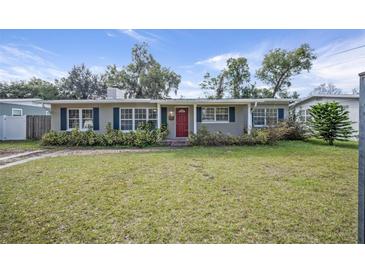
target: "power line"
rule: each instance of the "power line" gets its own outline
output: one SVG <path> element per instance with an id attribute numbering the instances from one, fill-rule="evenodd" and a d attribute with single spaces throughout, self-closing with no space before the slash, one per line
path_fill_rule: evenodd
<path id="1" fill-rule="evenodd" d="M 356 47 L 341 51 L 334 53 L 328 56 L 332 56 L 344 53 L 355 50 L 362 48 L 364 48 L 365 46 L 365 45 L 361 45 L 361 46 Z"/>

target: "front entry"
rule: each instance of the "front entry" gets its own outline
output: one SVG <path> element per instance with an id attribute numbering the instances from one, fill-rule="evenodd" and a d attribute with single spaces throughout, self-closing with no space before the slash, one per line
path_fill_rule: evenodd
<path id="1" fill-rule="evenodd" d="M 188 108 L 176 108 L 176 137 L 188 137 Z"/>

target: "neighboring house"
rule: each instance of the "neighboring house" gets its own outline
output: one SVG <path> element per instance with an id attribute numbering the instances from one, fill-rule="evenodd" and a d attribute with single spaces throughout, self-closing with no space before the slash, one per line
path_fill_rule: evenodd
<path id="1" fill-rule="evenodd" d="M 26 99 L 0 99 L 0 115 L 12 116 L 35 115 L 50 115 L 50 106 L 48 105 L 43 104 L 42 99 L 36 98 L 28 98 Z"/>
<path id="2" fill-rule="evenodd" d="M 309 111 L 310 107 L 319 103 L 331 102 L 335 101 L 342 105 L 346 109 L 349 111 L 349 118 L 353 123 L 353 129 L 358 132 L 359 128 L 359 95 L 345 94 L 341 94 L 339 95 L 314 95 L 301 99 L 290 105 L 290 107 L 295 113 L 299 119 L 303 122 L 307 122 L 310 117 Z"/>
<path id="3" fill-rule="evenodd" d="M 114 129 L 129 131 L 137 129 L 139 124 L 148 121 L 158 128 L 162 125 L 166 125 L 169 131 L 168 139 L 187 138 L 190 132 L 195 133 L 204 125 L 210 132 L 220 132 L 232 135 L 238 135 L 244 132 L 250 132 L 252 128 L 259 128 L 274 124 L 281 120 L 288 119 L 289 100 L 285 99 L 163 99 L 159 100 L 149 99 L 109 99 L 94 100 L 52 100 L 43 102 L 51 105 L 51 129 L 58 131 L 63 130 L 67 131 L 76 128 L 83 130 L 90 128 L 98 132 L 104 132 L 109 122 Z"/>

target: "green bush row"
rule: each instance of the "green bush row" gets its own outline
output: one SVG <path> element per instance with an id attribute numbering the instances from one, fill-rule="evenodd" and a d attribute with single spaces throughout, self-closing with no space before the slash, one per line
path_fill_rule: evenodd
<path id="1" fill-rule="evenodd" d="M 168 133 L 166 127 L 161 127 L 161 129 L 153 129 L 150 125 L 146 124 L 139 127 L 136 131 L 124 132 L 117 130 L 113 130 L 109 124 L 107 127 L 105 133 L 96 133 L 92 130 L 82 131 L 75 129 L 69 132 L 61 131 L 63 132 L 51 131 L 47 133 L 42 137 L 41 144 L 45 146 L 118 146 L 143 147 L 158 144 L 166 138 Z"/>
<path id="2" fill-rule="evenodd" d="M 197 133 L 189 136 L 188 141 L 190 145 L 197 146 L 211 146 L 234 145 L 251 145 L 270 144 L 274 144 L 280 140 L 302 140 L 306 138 L 306 132 L 303 126 L 293 121 L 286 121 L 288 122 L 283 122 L 274 127 L 272 127 L 261 129 L 256 129 L 252 130 L 251 134 L 244 133 L 239 136 L 234 136 L 228 135 L 218 132 L 213 133 L 208 131 L 205 127 L 200 128 Z"/>

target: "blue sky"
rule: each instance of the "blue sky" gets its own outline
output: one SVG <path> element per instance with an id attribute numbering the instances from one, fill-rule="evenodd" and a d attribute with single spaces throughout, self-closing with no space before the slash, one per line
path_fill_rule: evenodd
<path id="1" fill-rule="evenodd" d="M 358 86 L 358 73 L 365 70 L 365 30 L 360 30 L 0 30 L 0 81 L 28 79 L 34 76 L 49 80 L 64 76 L 74 64 L 84 63 L 95 72 L 102 72 L 108 64 L 125 65 L 131 62 L 130 49 L 135 43 L 145 41 L 149 43 L 152 54 L 163 65 L 169 67 L 182 76 L 182 81 L 177 96 L 189 98 L 203 96 L 199 85 L 206 71 L 214 74 L 224 67 L 225 60 L 230 57 L 245 56 L 248 60 L 253 80 L 259 87 L 265 87 L 263 83 L 254 78 L 254 72 L 261 64 L 264 54 L 274 48 L 293 49 L 303 43 L 309 43 L 315 50 L 318 56 L 310 73 L 305 73 L 294 78 L 291 90 L 296 90 L 303 96 L 307 95 L 313 88 L 324 82 L 330 82 L 347 92 Z"/>

